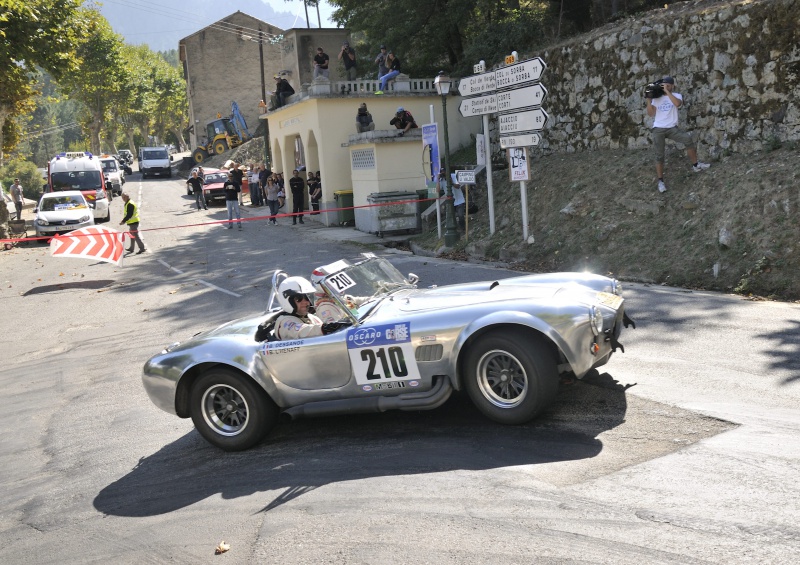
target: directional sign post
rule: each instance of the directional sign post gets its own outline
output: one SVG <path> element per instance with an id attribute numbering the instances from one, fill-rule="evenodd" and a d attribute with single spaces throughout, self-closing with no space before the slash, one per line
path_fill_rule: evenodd
<path id="1" fill-rule="evenodd" d="M 541 108 L 522 112 L 506 114 L 502 114 L 498 116 L 498 123 L 500 135 L 532 131 L 539 131 L 543 129 L 547 121 L 548 117 L 547 113 Z"/>
<path id="2" fill-rule="evenodd" d="M 463 99 L 459 108 L 462 117 L 468 117 L 498 112 L 497 101 L 497 95 L 493 94 L 472 98 Z"/>
<path id="3" fill-rule="evenodd" d="M 488 72 L 480 74 L 468 76 L 460 80 L 458 88 L 461 96 L 472 96 L 480 94 L 492 92 L 496 90 L 495 79 L 496 72 Z"/>
<path id="4" fill-rule="evenodd" d="M 547 94 L 545 87 L 540 84 L 533 84 L 533 85 L 496 93 L 496 107 L 498 112 L 506 112 L 528 107 L 540 107 Z"/>
<path id="5" fill-rule="evenodd" d="M 547 66 L 541 58 L 537 57 L 532 59 L 508 66 L 495 71 L 496 88 L 500 89 L 527 82 L 538 81 Z"/>
<path id="6" fill-rule="evenodd" d="M 541 140 L 541 136 L 536 133 L 531 134 L 506 137 L 501 137 L 500 142 L 501 148 L 505 149 L 510 148 L 517 147 L 538 146 Z"/>

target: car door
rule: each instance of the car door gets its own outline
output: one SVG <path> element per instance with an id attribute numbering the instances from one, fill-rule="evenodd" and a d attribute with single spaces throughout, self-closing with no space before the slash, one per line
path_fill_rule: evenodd
<path id="1" fill-rule="evenodd" d="M 342 330 L 331 334 L 317 337 L 271 342 L 265 342 L 261 351 L 264 361 L 273 377 L 287 386 L 302 390 L 312 390 L 338 388 L 345 386 L 351 379 L 351 371 L 348 350 L 345 341 L 348 332 Z"/>

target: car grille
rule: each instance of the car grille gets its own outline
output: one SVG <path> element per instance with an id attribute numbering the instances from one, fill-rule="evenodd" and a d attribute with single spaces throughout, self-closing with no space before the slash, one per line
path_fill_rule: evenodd
<path id="1" fill-rule="evenodd" d="M 415 358 L 417 362 L 429 362 L 442 360 L 443 352 L 443 346 L 440 344 L 433 344 L 431 345 L 426 345 L 415 348 Z"/>

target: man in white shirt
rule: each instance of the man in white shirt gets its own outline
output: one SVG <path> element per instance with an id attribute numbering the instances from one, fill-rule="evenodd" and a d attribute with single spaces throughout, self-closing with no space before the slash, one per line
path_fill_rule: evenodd
<path id="1" fill-rule="evenodd" d="M 711 167 L 706 163 L 698 162 L 697 157 L 696 145 L 691 135 L 677 127 L 679 116 L 678 109 L 683 105 L 682 95 L 674 91 L 675 87 L 674 77 L 666 76 L 660 81 L 665 93 L 661 97 L 646 100 L 646 108 L 648 116 L 654 117 L 653 132 L 653 141 L 656 153 L 656 167 L 658 178 L 658 190 L 663 193 L 667 190 L 663 178 L 663 173 L 665 153 L 665 139 L 670 139 L 685 146 L 694 172 L 700 172 Z"/>

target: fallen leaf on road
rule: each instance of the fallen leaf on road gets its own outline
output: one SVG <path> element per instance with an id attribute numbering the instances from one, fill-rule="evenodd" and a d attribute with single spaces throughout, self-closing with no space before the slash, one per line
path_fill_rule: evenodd
<path id="1" fill-rule="evenodd" d="M 223 539 L 220 543 L 216 548 L 215 550 L 215 554 L 218 555 L 227 552 L 230 548 L 230 544 L 226 543 Z"/>

